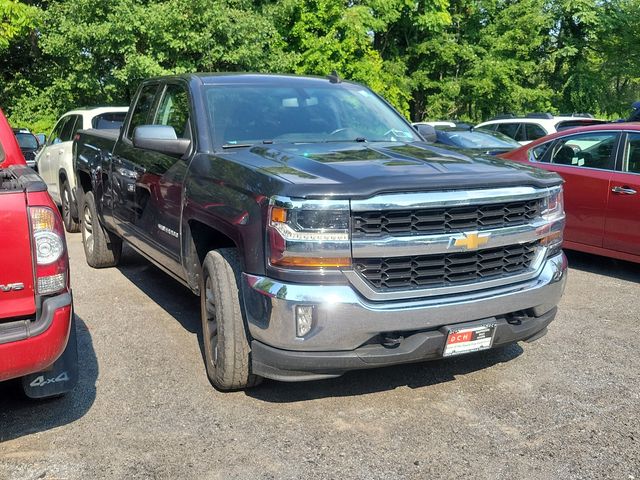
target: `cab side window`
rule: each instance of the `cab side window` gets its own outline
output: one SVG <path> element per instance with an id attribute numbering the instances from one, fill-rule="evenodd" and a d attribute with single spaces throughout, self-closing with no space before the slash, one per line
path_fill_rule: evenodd
<path id="1" fill-rule="evenodd" d="M 626 151 L 626 157 L 624 163 L 624 167 L 627 172 L 640 174 L 640 134 L 634 133 L 636 134 L 628 134 L 628 145 Z"/>
<path id="2" fill-rule="evenodd" d="M 133 137 L 133 131 L 137 126 L 150 124 L 150 115 L 154 102 L 155 97 L 158 87 L 155 83 L 151 85 L 147 85 L 143 87 L 138 98 L 131 117 L 126 136 L 130 139 Z"/>
<path id="3" fill-rule="evenodd" d="M 551 163 L 563 165 L 569 165 L 579 167 L 609 170 L 613 170 L 615 161 L 614 151 L 617 139 L 617 133 L 603 133 L 596 132 L 592 133 L 582 134 L 568 136 L 559 140 L 554 144 L 553 151 L 551 155 Z"/>
<path id="4" fill-rule="evenodd" d="M 191 134 L 189 120 L 189 99 L 186 90 L 181 85 L 169 84 L 166 88 L 155 117 L 153 124 L 169 126 L 173 127 L 178 138 L 190 138 Z"/>

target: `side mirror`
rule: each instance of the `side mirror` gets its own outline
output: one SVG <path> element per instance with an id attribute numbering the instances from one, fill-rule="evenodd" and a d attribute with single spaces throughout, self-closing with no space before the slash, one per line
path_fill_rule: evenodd
<path id="1" fill-rule="evenodd" d="M 135 128 L 133 134 L 133 143 L 134 147 L 158 152 L 173 156 L 181 157 L 187 153 L 191 144 L 191 140 L 187 139 L 178 139 L 174 127 L 162 125 L 143 125 Z"/>
<path id="2" fill-rule="evenodd" d="M 414 129 L 423 137 L 425 141 L 431 143 L 435 143 L 437 139 L 436 132 L 435 128 L 433 126 L 425 124 L 413 124 Z"/>
<path id="3" fill-rule="evenodd" d="M 39 146 L 44 146 L 47 140 L 47 136 L 43 133 L 40 133 L 35 135 L 39 143 Z"/>

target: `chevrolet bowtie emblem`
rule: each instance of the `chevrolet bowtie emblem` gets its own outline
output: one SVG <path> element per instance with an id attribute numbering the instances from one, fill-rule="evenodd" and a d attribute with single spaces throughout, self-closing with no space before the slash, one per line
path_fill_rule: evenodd
<path id="1" fill-rule="evenodd" d="M 452 238 L 449 246 L 462 247 L 468 250 L 476 250 L 481 246 L 487 244 L 491 235 L 490 233 L 482 233 L 473 232 L 469 233 L 463 233 L 463 238 Z"/>

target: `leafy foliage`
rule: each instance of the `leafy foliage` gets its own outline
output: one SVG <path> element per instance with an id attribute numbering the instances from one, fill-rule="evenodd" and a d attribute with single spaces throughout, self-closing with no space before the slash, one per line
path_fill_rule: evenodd
<path id="1" fill-rule="evenodd" d="M 0 0 L 0 83 L 0 102 L 14 124 L 41 131 L 50 127 L 60 113 L 75 107 L 102 104 L 127 104 L 141 79 L 151 76 L 197 71 L 252 71 L 326 75 L 335 70 L 341 77 L 367 84 L 413 120 L 458 118 L 476 122 L 498 113 L 537 111 L 571 112 L 587 111 L 611 117 L 626 116 L 630 102 L 640 98 L 640 0 L 171 0 L 56 0 L 26 1 Z"/>

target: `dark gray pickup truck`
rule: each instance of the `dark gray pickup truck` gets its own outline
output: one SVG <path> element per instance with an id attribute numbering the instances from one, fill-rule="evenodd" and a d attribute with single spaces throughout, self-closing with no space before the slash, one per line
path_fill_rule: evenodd
<path id="1" fill-rule="evenodd" d="M 83 239 L 87 261 L 93 268 L 117 265 L 123 239 L 148 259 L 200 296 L 206 368 L 213 385 L 224 390 L 255 386 L 262 377 L 291 381 L 336 377 L 345 371 L 453 356 L 543 336 L 554 315 L 566 281 L 566 260 L 561 250 L 564 215 L 560 177 L 553 174 L 493 158 L 471 157 L 430 145 L 394 109 L 366 87 L 337 79 L 245 74 L 193 75 L 151 79 L 140 85 L 121 131 L 80 131 L 73 145 Z"/>

